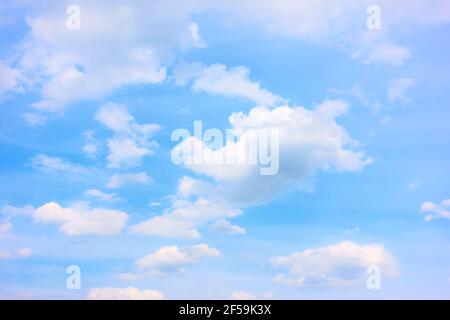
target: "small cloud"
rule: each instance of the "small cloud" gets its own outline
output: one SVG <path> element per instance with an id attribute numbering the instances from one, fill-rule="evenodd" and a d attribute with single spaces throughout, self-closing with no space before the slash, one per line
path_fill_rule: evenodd
<path id="1" fill-rule="evenodd" d="M 176 246 L 166 246 L 162 247 L 155 252 L 139 259 L 135 262 L 135 266 L 138 272 L 132 273 L 127 273 L 119 274 L 118 277 L 123 280 L 133 280 L 147 276 L 157 276 L 169 273 L 176 273 L 183 272 L 185 266 L 197 263 L 208 257 L 215 257 L 220 256 L 220 251 L 205 244 L 199 244 L 197 245 L 185 248 L 180 248 Z"/>
<path id="2" fill-rule="evenodd" d="M 152 178 L 146 173 L 144 172 L 140 172 L 138 173 L 116 174 L 111 177 L 108 182 L 106 186 L 110 188 L 116 189 L 122 187 L 123 185 L 131 183 L 136 184 L 142 184 L 146 185 L 152 182 Z"/>
<path id="3" fill-rule="evenodd" d="M 424 222 L 429 222 L 433 220 L 442 218 L 446 219 L 450 219 L 450 212 L 446 208 L 450 207 L 450 199 L 446 199 L 441 202 L 441 205 L 438 205 L 432 202 L 428 201 L 423 203 L 420 208 L 420 213 L 428 213 L 424 218 Z"/>
<path id="4" fill-rule="evenodd" d="M 151 202 L 150 205 L 152 207 L 157 207 L 161 206 L 161 203 L 159 202 Z"/>
<path id="5" fill-rule="evenodd" d="M 232 225 L 228 220 L 225 219 L 221 219 L 216 221 L 209 226 L 209 230 L 213 232 L 214 233 L 221 235 L 227 235 L 244 234 L 246 233 L 246 229 L 236 225 Z"/>
<path id="6" fill-rule="evenodd" d="M 32 253 L 32 249 L 28 248 L 21 248 L 17 250 L 17 256 L 21 258 L 25 258 L 30 257 Z"/>
<path id="7" fill-rule="evenodd" d="M 357 233 L 361 232 L 360 231 L 359 227 L 352 227 L 354 228 L 346 229 L 344 232 L 345 234 L 350 235 Z"/>
<path id="8" fill-rule="evenodd" d="M 120 199 L 118 198 L 117 198 L 115 194 L 110 193 L 106 193 L 100 190 L 96 189 L 88 189 L 90 190 L 86 190 L 84 194 L 89 197 L 94 198 L 100 201 L 116 201 Z"/>
<path id="9" fill-rule="evenodd" d="M 287 256 L 272 257 L 271 262 L 274 267 L 283 268 L 288 272 L 279 274 L 274 277 L 274 281 L 289 286 L 294 286 L 298 287 L 306 285 L 331 286 L 351 286 L 360 284 L 364 282 L 366 271 L 369 266 L 376 265 L 380 267 L 386 276 L 394 276 L 398 275 L 398 268 L 396 260 L 383 246 L 376 244 L 361 245 L 348 241 L 322 247 L 307 249 L 300 252 L 295 252 Z"/>
<path id="10" fill-rule="evenodd" d="M 27 113 L 23 113 L 22 116 L 26 123 L 30 125 L 31 126 L 41 126 L 45 125 L 47 121 L 47 117 L 44 116 L 39 114 L 34 113 L 30 113 L 26 112 Z"/>
<path id="11" fill-rule="evenodd" d="M 408 89 L 415 87 L 416 83 L 414 79 L 410 78 L 399 78 L 390 81 L 388 90 L 387 94 L 389 102 L 404 101 L 409 101 L 409 98 L 406 97 L 406 93 Z"/>
<path id="12" fill-rule="evenodd" d="M 408 191 L 413 191 L 417 189 L 420 185 L 421 184 L 417 181 L 413 181 L 409 183 L 406 188 L 407 188 Z"/>

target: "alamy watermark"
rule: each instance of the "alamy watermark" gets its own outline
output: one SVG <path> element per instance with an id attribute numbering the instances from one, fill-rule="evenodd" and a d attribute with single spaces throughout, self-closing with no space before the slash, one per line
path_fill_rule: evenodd
<path id="1" fill-rule="evenodd" d="M 226 129 L 225 136 L 220 129 L 211 128 L 203 132 L 203 125 L 202 121 L 194 121 L 194 131 L 192 136 L 190 130 L 179 128 L 172 132 L 171 139 L 174 142 L 179 142 L 172 152 L 171 156 L 173 164 L 196 165 L 254 165 L 259 166 L 259 173 L 262 175 L 274 175 L 278 173 L 279 169 L 279 128 L 235 129 Z"/>
<path id="2" fill-rule="evenodd" d="M 72 290 L 80 290 L 81 288 L 81 268 L 77 265 L 71 265 L 66 268 L 66 273 L 69 274 L 66 281 L 66 285 L 67 289 Z"/>

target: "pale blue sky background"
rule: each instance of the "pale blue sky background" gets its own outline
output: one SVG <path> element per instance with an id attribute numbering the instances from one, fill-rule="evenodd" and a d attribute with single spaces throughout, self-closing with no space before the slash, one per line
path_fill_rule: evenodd
<path id="1" fill-rule="evenodd" d="M 189 1 L 163 23 L 153 16 L 130 26 L 130 35 L 118 36 L 119 40 L 128 39 L 131 46 L 157 47 L 159 65 L 167 68 L 167 76 L 161 81 L 132 83 L 126 79 L 85 99 L 83 92 L 57 106 L 57 110 L 37 109 L 32 104 L 45 98 L 44 85 L 63 71 L 33 70 L 20 63 L 25 53 L 37 56 L 35 48 L 23 48 L 31 43 L 43 45 L 42 38 L 33 43 L 32 28 L 25 18 L 62 19 L 61 32 L 78 32 L 64 30 L 66 4 L 43 4 L 38 9 L 28 1 L 0 1 L 0 68 L 0 120 L 0 223 L 13 225 L 0 235 L 0 298 L 86 298 L 91 288 L 124 288 L 132 286 L 142 290 L 157 290 L 167 298 L 231 298 L 233 293 L 243 291 L 257 298 L 270 297 L 283 299 L 326 298 L 450 298 L 450 220 L 442 217 L 426 223 L 419 209 L 428 200 L 448 211 L 440 202 L 450 198 L 450 93 L 449 62 L 450 6 L 448 1 L 415 1 L 399 15 L 397 7 L 403 1 L 380 2 L 382 25 L 381 31 L 366 31 L 366 1 L 336 1 L 342 5 L 337 14 L 327 15 L 327 1 L 319 1 L 324 10 L 308 12 L 319 3 L 303 0 L 304 8 L 288 10 L 299 5 L 287 0 L 286 11 L 269 9 L 277 3 L 267 0 L 258 10 L 250 2 L 242 7 L 217 2 L 214 6 Z M 219 63 L 228 67 L 245 66 L 250 71 L 248 80 L 288 100 L 289 107 L 302 106 L 310 110 L 327 99 L 341 99 L 349 104 L 348 112 L 336 120 L 374 161 L 358 172 L 338 172 L 318 170 L 311 178 L 307 190 L 286 186 L 284 191 L 262 204 L 240 208 L 244 213 L 228 221 L 246 229 L 246 233 L 228 236 L 215 234 L 204 227 L 198 240 L 134 234 L 128 228 L 168 209 L 182 176 L 213 180 L 171 162 L 170 151 L 175 145 L 169 138 L 175 128 L 193 129 L 193 120 L 202 120 L 205 128 L 229 129 L 228 117 L 234 112 L 248 113 L 255 105 L 254 101 L 237 96 L 207 92 L 196 92 L 188 85 L 180 86 L 175 83 L 174 71 L 181 62 L 199 62 L 206 66 Z M 393 277 L 382 274 L 382 290 L 367 290 L 364 279 L 350 286 L 336 286 L 318 281 L 295 287 L 275 282 L 273 277 L 288 270 L 272 266 L 270 258 L 337 244 L 348 240 L 358 245 L 379 244 L 394 258 L 399 273 Z M 99 108 L 109 102 L 125 105 L 138 124 L 156 123 L 163 127 L 150 138 L 158 143 L 153 155 L 143 156 L 139 165 L 108 168 L 108 140 L 112 137 L 111 131 L 94 118 Z M 36 223 L 33 212 L 22 216 L 11 216 L 5 206 L 37 208 L 53 200 L 65 208 L 88 199 L 90 208 L 107 208 L 126 212 L 129 220 L 119 233 L 109 236 L 94 234 L 68 235 L 58 229 L 58 224 Z M 132 272 L 136 260 L 165 246 L 189 247 L 202 243 L 221 252 L 219 257 L 204 257 L 193 263 L 180 264 L 184 272 L 170 271 L 129 281 L 118 279 L 116 274 Z M 369 62 L 351 55 L 361 47 L 367 48 L 366 57 L 384 42 L 405 48 L 410 54 L 396 64 L 388 54 L 378 61 Z M 39 153 L 91 169 L 87 175 L 36 168 L 32 161 Z M 148 184 L 128 184 L 112 190 L 105 186 L 112 174 L 145 172 L 154 180 Z M 110 57 L 117 51 L 113 41 L 100 41 L 79 61 L 96 52 L 106 60 L 97 72 L 116 68 L 119 62 Z M 180 40 L 174 35 L 188 28 L 184 20 L 198 25 L 198 35 L 206 45 L 192 43 L 182 50 L 172 43 Z M 66 288 L 66 266 L 78 264 L 82 271 L 82 289 L 71 291 Z M 394 79 L 409 79 L 415 84 L 405 89 L 397 99 L 389 101 L 388 91 Z M 83 153 L 85 130 L 93 130 L 98 151 L 94 158 Z M 87 189 L 98 189 L 122 198 L 118 201 L 98 201 L 83 195 Z M 68 43 L 49 31 L 49 41 L 56 52 L 77 53 Z M 174 27 L 173 38 L 138 36 L 142 28 L 154 28 L 153 33 Z M 368 47 L 356 40 L 362 33 L 379 33 Z M 356 279 L 365 272 L 365 267 L 358 264 L 345 277 Z M 24 119 L 25 112 L 39 116 L 43 123 L 32 125 Z M 318 15 L 315 21 L 293 16 L 299 12 Z M 23 258 L 14 252 L 21 248 L 30 248 L 32 253 Z M 97 8 L 120 7 L 121 3 L 107 4 L 95 1 Z M 92 9 L 86 3 L 79 3 L 83 17 Z M 320 32 L 321 28 L 335 23 L 340 27 Z M 127 5 L 134 9 L 145 4 L 134 2 Z M 21 75 L 14 77 L 5 69 L 18 71 Z M 162 5 L 156 0 L 150 12 Z M 373 108 L 377 103 L 383 107 L 376 113 Z M 56 85 L 56 91 L 70 90 Z M 159 202 L 161 206 L 150 206 L 150 202 Z M 306 33 L 300 26 L 309 24 Z"/>

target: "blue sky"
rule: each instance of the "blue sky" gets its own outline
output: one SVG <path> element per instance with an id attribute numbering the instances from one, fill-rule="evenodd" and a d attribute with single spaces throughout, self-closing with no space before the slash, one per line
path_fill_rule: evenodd
<path id="1" fill-rule="evenodd" d="M 0 160 L 0 298 L 84 299 L 88 298 L 205 299 L 274 298 L 278 299 L 343 298 L 450 298 L 450 199 L 449 189 L 450 163 L 449 63 L 450 2 L 414 0 L 404 9 L 404 1 L 288 1 L 206 2 L 198 1 L 82 1 L 75 3 L 0 1 Z M 175 164 L 170 155 L 178 143 L 170 139 L 173 131 L 180 128 L 193 131 L 195 121 L 202 121 L 204 129 L 254 128 L 278 128 L 280 172 L 272 176 L 261 176 L 253 166 Z M 68 290 L 66 267 L 77 264 L 81 271 L 81 289 Z M 381 289 L 368 290 L 366 269 L 374 264 L 381 269 Z M 369 28 L 367 7 L 375 3 L 380 20 L 379 28 Z M 67 9 L 70 4 L 79 9 L 79 26 L 67 24 L 75 12 Z"/>

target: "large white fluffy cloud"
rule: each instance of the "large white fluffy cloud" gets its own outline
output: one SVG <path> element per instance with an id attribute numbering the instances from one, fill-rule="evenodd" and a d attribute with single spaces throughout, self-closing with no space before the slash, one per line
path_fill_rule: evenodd
<path id="1" fill-rule="evenodd" d="M 92 300 L 161 300 L 165 297 L 161 292 L 154 290 L 140 290 L 136 288 L 132 287 L 123 288 L 113 287 L 104 287 L 100 288 L 90 288 L 87 295 L 87 299 Z"/>
<path id="2" fill-rule="evenodd" d="M 349 241 L 345 241 L 340 243 L 327 246 L 309 249 L 299 252 L 295 252 L 287 256 L 272 257 L 271 262 L 274 267 L 287 269 L 287 273 L 281 273 L 274 278 L 275 282 L 291 286 L 317 285 L 336 286 L 361 284 L 366 275 L 367 267 L 375 265 L 379 267 L 383 276 L 395 276 L 399 273 L 396 259 L 381 245 L 376 244 L 360 245 Z"/>
<path id="3" fill-rule="evenodd" d="M 26 81 L 27 86 L 40 88 L 42 99 L 33 105 L 37 108 L 53 111 L 58 111 L 74 101 L 99 98 L 124 85 L 161 83 L 166 77 L 166 70 L 178 53 L 193 47 L 201 47 L 205 45 L 199 34 L 198 26 L 190 18 L 190 14 L 197 9 L 194 1 L 144 1 L 136 0 L 125 3 L 118 1 L 86 1 L 82 0 L 75 3 L 80 9 L 80 29 L 68 29 L 65 22 L 69 17 L 66 3 L 58 3 L 50 1 L 35 3 L 29 1 L 20 3 L 26 13 L 26 23 L 29 28 L 29 32 L 17 50 L 15 65 Z M 7 90 L 14 85 L 14 77 L 10 76 L 5 84 Z"/>
<path id="4" fill-rule="evenodd" d="M 53 223 L 59 225 L 59 230 L 63 233 L 69 236 L 88 235 L 114 235 L 120 233 L 124 227 L 128 218 L 128 214 L 124 212 L 115 210 L 97 208 L 93 209 L 85 207 L 71 208 L 73 207 L 64 208 L 55 202 L 49 202 L 37 208 L 33 216 L 35 221 L 39 223 Z"/>
<path id="5" fill-rule="evenodd" d="M 252 29 L 264 38 L 268 36 L 329 43 L 339 48 L 344 48 L 365 63 L 383 62 L 400 66 L 410 55 L 409 50 L 393 42 L 392 30 L 418 25 L 438 25 L 450 22 L 450 6 L 446 0 L 410 0 L 406 6 L 403 0 L 385 0 L 376 2 L 381 10 L 382 25 L 380 30 L 366 34 L 367 7 L 374 3 L 369 0 L 356 1 L 348 0 L 329 1 L 325 0 L 286 0 L 282 2 L 273 0 L 223 1 L 208 2 L 195 0 L 154 1 L 132 0 L 125 4 L 119 1 L 93 1 L 81 0 L 76 3 L 81 9 L 80 29 L 70 29 L 66 27 L 67 13 L 67 3 L 47 1 L 18 1 L 9 7 L 18 7 L 23 11 L 28 31 L 25 37 L 16 47 L 11 57 L 0 64 L 0 92 L 23 90 L 38 88 L 42 98 L 33 105 L 38 108 L 57 112 L 75 101 L 100 98 L 120 87 L 136 84 L 143 85 L 162 83 L 167 77 L 167 71 L 182 53 L 192 48 L 200 48 L 205 46 L 194 18 L 197 13 L 211 13 L 218 17 L 224 17 L 229 25 L 234 25 L 236 29 Z M 218 81 L 198 83 L 200 89 L 217 90 Z M 235 69 L 233 73 L 245 76 L 245 69 Z M 226 91 L 234 93 L 236 88 L 229 87 Z M 253 86 L 252 91 L 262 91 Z M 271 97 L 265 94 L 264 101 Z"/>
<path id="6" fill-rule="evenodd" d="M 144 276 L 157 276 L 168 273 L 175 272 L 183 272 L 185 267 L 185 266 L 197 263 L 208 257 L 215 257 L 220 256 L 220 252 L 215 248 L 210 247 L 205 244 L 200 244 L 185 248 L 180 248 L 176 246 L 168 246 L 162 247 L 153 253 L 138 259 L 135 263 L 136 273 L 128 273 L 120 274 L 119 278 L 126 280 L 135 279 Z"/>
<path id="7" fill-rule="evenodd" d="M 229 140 L 220 148 L 214 150 L 205 142 L 194 136 L 190 137 L 174 147 L 173 154 L 185 154 L 182 159 L 185 166 L 198 174 L 212 178 L 214 183 L 193 179 L 184 181 L 184 192 L 195 196 L 207 194 L 211 198 L 222 199 L 239 205 L 256 204 L 268 201 L 289 186 L 302 186 L 307 179 L 319 171 L 339 172 L 354 171 L 359 171 L 372 162 L 372 158 L 361 151 L 358 142 L 351 138 L 344 128 L 336 122 L 336 118 L 346 112 L 348 107 L 345 102 L 338 100 L 332 100 L 324 102 L 313 109 L 307 109 L 303 107 L 290 107 L 286 106 L 270 109 L 263 107 L 252 108 L 247 115 L 241 112 L 232 114 L 229 119 L 232 128 L 237 132 L 242 132 L 237 142 Z M 261 175 L 261 165 L 238 160 L 243 157 L 249 145 L 259 143 L 250 133 L 259 130 L 275 130 L 279 135 L 278 154 L 272 153 L 272 162 L 278 161 L 279 169 L 272 175 Z M 228 154 L 239 161 L 230 164 L 216 163 L 208 159 L 224 159 Z M 195 159 L 202 159 L 199 164 Z"/>

